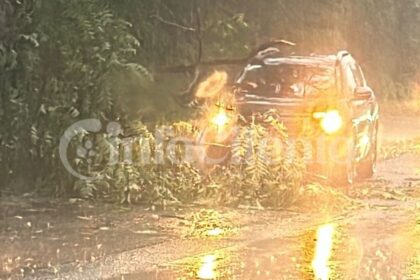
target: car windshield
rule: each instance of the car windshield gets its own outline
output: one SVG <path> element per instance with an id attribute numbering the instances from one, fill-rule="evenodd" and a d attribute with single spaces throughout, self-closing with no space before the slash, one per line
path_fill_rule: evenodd
<path id="1" fill-rule="evenodd" d="M 268 97 L 293 98 L 317 97 L 334 89 L 335 83 L 335 76 L 333 67 L 321 65 L 308 65 L 286 64 L 278 65 L 249 65 L 243 72 L 237 81 L 240 92 L 248 94 L 254 94 L 259 96 Z"/>

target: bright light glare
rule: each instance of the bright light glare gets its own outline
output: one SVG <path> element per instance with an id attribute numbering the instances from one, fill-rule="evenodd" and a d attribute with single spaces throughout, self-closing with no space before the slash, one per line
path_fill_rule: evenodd
<path id="1" fill-rule="evenodd" d="M 228 76 L 226 72 L 215 71 L 212 75 L 209 76 L 206 80 L 199 84 L 196 94 L 196 97 L 201 98 L 210 98 L 215 96 L 221 92 L 226 85 L 227 84 Z"/>
<path id="2" fill-rule="evenodd" d="M 370 141 L 370 139 L 369 135 L 363 135 L 360 140 L 360 145 L 364 148 L 365 148 L 369 145 Z"/>
<path id="3" fill-rule="evenodd" d="M 315 276 L 315 280 L 326 280 L 330 279 L 329 277 L 330 273 L 330 269 L 328 265 L 331 256 L 332 246 L 333 244 L 334 226 L 330 224 L 328 224 L 319 228 L 317 232 L 317 239 L 315 251 L 315 255 L 312 263 L 312 267 L 314 271 Z"/>
<path id="4" fill-rule="evenodd" d="M 229 119 L 225 112 L 221 111 L 223 112 L 219 112 L 212 120 L 212 123 L 220 127 L 222 127 L 226 125 L 229 121 Z"/>
<path id="5" fill-rule="evenodd" d="M 322 112 L 314 113 L 314 117 L 318 119 L 321 119 L 321 126 L 326 133 L 329 134 L 333 134 L 337 132 L 342 128 L 343 124 L 343 120 L 339 112 L 335 110 L 334 111 Z"/>
<path id="6" fill-rule="evenodd" d="M 212 229 L 207 232 L 207 235 L 210 236 L 218 236 L 223 234 L 224 232 L 224 230 L 220 228 L 214 228 L 216 229 Z"/>
<path id="7" fill-rule="evenodd" d="M 217 259 L 215 255 L 208 255 L 202 258 L 202 264 L 199 270 L 197 275 L 199 279 L 214 279 L 216 278 L 216 274 L 215 270 L 216 266 L 216 261 Z"/>

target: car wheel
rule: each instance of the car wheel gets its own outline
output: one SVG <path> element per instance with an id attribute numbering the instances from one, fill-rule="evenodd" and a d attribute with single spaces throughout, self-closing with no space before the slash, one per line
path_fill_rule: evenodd
<path id="1" fill-rule="evenodd" d="M 374 137 L 372 145 L 370 150 L 368 154 L 364 160 L 358 164 L 357 168 L 357 172 L 358 176 L 362 179 L 367 179 L 372 178 L 375 173 L 376 173 L 377 155 L 377 143 L 378 125 L 375 125 L 375 129 L 373 133 L 373 137 Z"/>
<path id="2" fill-rule="evenodd" d="M 341 155 L 339 158 L 333 161 L 333 165 L 330 172 L 330 179 L 335 186 L 341 187 L 345 187 L 349 186 L 353 184 L 356 178 L 356 169 L 354 157 L 354 137 L 350 138 L 344 145 L 345 146 L 341 145 L 341 152 L 337 153 Z"/>

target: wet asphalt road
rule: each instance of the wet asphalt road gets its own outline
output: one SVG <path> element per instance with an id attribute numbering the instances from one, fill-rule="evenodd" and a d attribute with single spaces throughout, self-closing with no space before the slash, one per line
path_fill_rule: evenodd
<path id="1" fill-rule="evenodd" d="M 367 206 L 348 212 L 340 217 L 329 217 L 327 212 L 323 217 L 307 226 L 290 225 L 291 229 L 287 233 L 256 241 L 245 242 L 237 245 L 208 251 L 203 254 L 180 258 L 173 261 L 155 263 L 152 268 L 135 273 L 118 275 L 115 279 L 314 279 L 397 279 L 420 280 L 420 195 L 408 196 L 401 199 L 390 199 L 385 195 L 381 197 L 369 198 L 365 200 Z M 420 157 L 413 155 L 406 155 L 396 159 L 380 162 L 375 182 L 383 182 L 408 194 L 419 193 L 420 191 L 412 188 L 420 188 L 420 184 L 408 180 L 420 177 Z M 412 126 L 408 129 L 400 130 L 404 126 L 409 127 L 408 123 L 390 120 L 388 134 L 382 131 L 383 137 L 406 139 L 420 136 L 420 126 Z"/>
<path id="2" fill-rule="evenodd" d="M 176 240 L 110 256 L 98 262 L 82 267 L 64 266 L 57 275 L 40 276 L 35 279 L 138 279 L 142 280 L 157 279 L 167 280 L 178 279 L 315 279 L 397 279 L 420 280 L 420 156 L 407 154 L 401 157 L 380 162 L 377 176 L 370 182 L 357 184 L 352 188 L 360 188 L 358 199 L 362 200 L 363 204 L 339 214 L 324 212 L 296 213 L 278 212 L 276 222 L 267 223 L 241 228 L 237 237 L 212 240 Z M 386 120 L 387 126 L 382 131 L 382 140 L 420 138 L 420 119 L 402 120 Z M 395 199 L 394 189 L 403 194 Z M 362 188 L 367 188 L 367 193 L 378 195 L 365 195 Z"/>
<path id="3" fill-rule="evenodd" d="M 420 211 L 413 202 L 405 203 L 378 201 L 368 209 L 359 211 L 341 219 L 323 223 L 318 226 L 299 229 L 293 235 L 264 240 L 224 249 L 210 251 L 204 254 L 180 259 L 172 262 L 159 264 L 157 268 L 148 272 L 141 272 L 128 275 L 121 275 L 120 279 L 323 279 L 420 279 Z"/>

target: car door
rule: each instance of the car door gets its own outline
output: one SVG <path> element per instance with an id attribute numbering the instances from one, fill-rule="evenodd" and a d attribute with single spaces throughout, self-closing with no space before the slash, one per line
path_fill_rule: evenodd
<path id="1" fill-rule="evenodd" d="M 356 62 L 352 61 L 347 64 L 345 71 L 345 75 L 349 89 L 349 99 L 352 115 L 352 121 L 356 139 L 356 160 L 361 161 L 368 153 L 372 144 L 372 139 L 374 132 L 374 126 L 375 122 L 374 109 L 376 102 L 374 93 L 367 85 L 366 81 L 359 65 Z M 367 95 L 361 95 L 361 93 L 365 93 Z"/>

